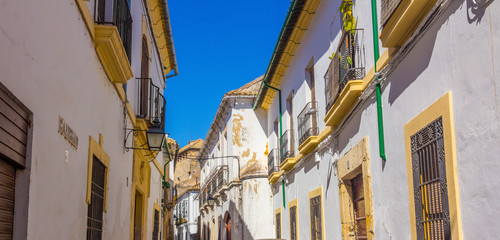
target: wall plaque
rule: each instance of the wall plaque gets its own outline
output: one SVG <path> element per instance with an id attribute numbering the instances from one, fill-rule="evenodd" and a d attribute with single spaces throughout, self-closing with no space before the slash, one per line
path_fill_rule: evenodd
<path id="1" fill-rule="evenodd" d="M 78 137 L 71 127 L 67 124 L 61 116 L 59 116 L 58 132 L 76 149 L 77 149 L 78 145 Z"/>

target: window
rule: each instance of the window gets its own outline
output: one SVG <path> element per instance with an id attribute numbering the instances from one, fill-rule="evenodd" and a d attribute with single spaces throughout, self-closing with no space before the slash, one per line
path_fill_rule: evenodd
<path id="1" fill-rule="evenodd" d="M 155 209 L 154 212 L 154 221 L 152 237 L 153 240 L 158 240 L 159 234 L 159 210 Z"/>
<path id="2" fill-rule="evenodd" d="M 356 239 L 374 239 L 373 224 L 373 217 L 367 218 L 373 215 L 371 184 L 368 147 L 368 138 L 365 137 L 342 157 L 338 162 L 339 191 L 342 229 L 342 233 L 343 239 L 349 239 L 353 236 L 356 236 Z"/>
<path id="3" fill-rule="evenodd" d="M 416 226 L 418 239 L 433 240 L 441 240 L 450 239 L 450 218 L 448 198 L 447 194 L 446 169 L 444 149 L 442 116 L 434 121 L 418 132 L 411 137 L 411 141 L 413 172 L 413 184 Z"/>
<path id="4" fill-rule="evenodd" d="M 409 205 L 412 239 L 427 240 L 463 239 L 460 214 L 456 165 L 456 154 L 453 125 L 452 100 L 452 95 L 450 91 L 443 96 L 405 125 L 406 157 L 407 164 L 409 197 L 410 201 Z"/>
<path id="5" fill-rule="evenodd" d="M 93 158 L 92 175 L 91 200 L 88 209 L 87 232 L 87 240 L 102 239 L 103 219 L 104 202 L 105 182 L 105 166 L 95 157 Z"/>
<path id="6" fill-rule="evenodd" d="M 282 235 L 282 223 L 281 212 L 281 208 L 279 208 L 275 210 L 275 225 L 276 237 L 277 239 L 281 239 Z"/>
<path id="7" fill-rule="evenodd" d="M 299 229 L 298 228 L 298 223 L 297 202 L 297 198 L 289 203 L 289 211 L 290 231 L 290 240 L 298 240 L 298 233 Z"/>
<path id="8" fill-rule="evenodd" d="M 87 176 L 87 185 L 86 202 L 88 205 L 87 232 L 87 240 L 102 239 L 103 221 L 103 212 L 106 212 L 107 208 L 107 192 L 109 169 L 109 156 L 103 151 L 103 138 L 101 134 L 99 134 L 99 144 L 91 137 L 89 137 L 89 150 Z"/>
<path id="9" fill-rule="evenodd" d="M 322 232 L 321 201 L 321 196 L 317 196 L 310 199 L 310 205 L 311 223 L 310 221 L 311 227 L 311 239 L 316 240 L 321 240 L 322 238 Z"/>

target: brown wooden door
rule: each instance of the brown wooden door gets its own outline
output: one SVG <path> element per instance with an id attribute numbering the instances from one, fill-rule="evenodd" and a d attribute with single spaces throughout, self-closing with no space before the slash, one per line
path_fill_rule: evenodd
<path id="1" fill-rule="evenodd" d="M 13 229 L 14 204 L 15 192 L 15 173 L 16 171 L 13 165 L 12 165 L 5 160 L 0 157 L 0 239 L 12 239 Z"/>

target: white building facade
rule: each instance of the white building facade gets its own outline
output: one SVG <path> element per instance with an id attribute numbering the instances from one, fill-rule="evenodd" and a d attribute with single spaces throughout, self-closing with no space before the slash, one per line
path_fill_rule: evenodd
<path id="1" fill-rule="evenodd" d="M 199 208 L 198 210 L 199 203 L 198 199 L 199 191 L 188 191 L 178 198 L 175 208 L 174 212 L 176 221 L 175 234 L 175 239 L 180 240 L 184 240 L 199 239 L 196 238 L 198 231 L 198 226 Z"/>
<path id="2" fill-rule="evenodd" d="M 446 1 L 356 1 L 349 10 L 350 1 L 293 0 L 287 18 L 255 104 L 256 109 L 267 109 L 267 124 L 269 179 L 273 194 L 274 238 L 290 239 L 496 239 L 500 237 L 492 210 L 500 206 L 495 185 L 500 163 L 487 160 L 499 154 L 500 128 L 497 91 L 499 51 L 497 47 L 500 41 L 498 30 L 500 18 L 493 13 L 500 9 L 499 2 L 450 0 Z M 372 19 L 373 2 L 377 7 L 377 25 L 373 26 Z M 354 24 L 345 24 L 351 17 L 356 19 Z"/>
<path id="3" fill-rule="evenodd" d="M 75 1 L 53 1 L 36 2 L 26 1 L 5 2 L 0 10 L 3 33 L 0 37 L 0 68 L 1 78 L 0 163 L 8 175 L 8 181 L 1 181 L 1 195 L 10 198 L 0 203 L 6 214 L 0 218 L 0 235 L 6 239 L 159 239 L 164 236 L 163 195 L 164 158 L 161 149 L 148 148 L 145 132 L 152 129 L 165 130 L 165 119 L 163 90 L 166 85 L 166 75 L 172 70 L 177 71 L 166 1 L 112 0 Z M 157 24 L 152 23 L 153 17 Z"/>
<path id="4" fill-rule="evenodd" d="M 266 112 L 261 110 L 255 111 L 252 108 L 261 78 L 258 78 L 238 89 L 225 94 L 217 111 L 216 115 L 200 152 L 201 169 L 200 206 L 201 221 L 200 225 L 201 239 L 207 240 L 224 239 L 263 239 L 271 237 L 273 233 L 272 223 L 272 192 L 267 180 L 266 154 L 267 148 L 262 143 L 266 141 L 265 127 L 261 125 L 265 120 Z"/>

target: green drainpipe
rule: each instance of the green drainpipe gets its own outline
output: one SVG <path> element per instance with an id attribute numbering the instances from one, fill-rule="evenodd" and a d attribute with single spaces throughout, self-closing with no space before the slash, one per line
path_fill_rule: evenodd
<path id="1" fill-rule="evenodd" d="M 268 87 L 274 90 L 278 91 L 279 97 L 279 127 L 280 135 L 279 133 L 280 139 L 280 144 L 281 146 L 282 130 L 282 109 L 281 90 L 277 88 L 273 87 L 269 85 L 264 81 L 263 82 L 264 86 Z M 286 207 L 285 202 L 285 183 L 283 178 L 282 182 L 283 200 L 283 206 Z M 281 149 L 280 151 L 280 158 L 281 156 Z"/>
<path id="2" fill-rule="evenodd" d="M 165 187 L 169 188 L 170 186 L 170 185 L 166 180 L 166 166 L 172 161 L 171 156 L 168 145 L 169 144 L 165 143 L 165 146 L 169 160 L 164 164 L 164 173 L 163 177 L 162 186 Z"/>
<path id="3" fill-rule="evenodd" d="M 379 82 L 376 86 L 377 111 L 378 119 L 379 146 L 379 153 L 381 158 L 386 162 L 385 145 L 384 135 L 383 118 L 382 106 L 381 93 L 381 87 Z M 378 34 L 377 9 L 376 0 L 371 0 L 372 10 L 372 19 L 373 35 L 374 51 L 375 67 L 374 71 L 376 76 L 378 80 L 379 78 L 376 74 L 377 72 L 377 62 L 380 55 L 379 51 Z"/>

